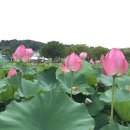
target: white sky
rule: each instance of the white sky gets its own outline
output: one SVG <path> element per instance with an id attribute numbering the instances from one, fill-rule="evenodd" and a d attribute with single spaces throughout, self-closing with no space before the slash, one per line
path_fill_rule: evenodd
<path id="1" fill-rule="evenodd" d="M 0 0 L 0 40 L 19 39 L 17 40 L 29 39 L 43 42 L 45 43 L 52 40 L 56 40 L 61 42 L 65 44 L 78 44 L 76 43 L 86 44 L 89 46 L 98 46 L 98 45 L 110 48 L 116 47 L 120 48 L 121 47 L 130 47 L 130 0 Z"/>

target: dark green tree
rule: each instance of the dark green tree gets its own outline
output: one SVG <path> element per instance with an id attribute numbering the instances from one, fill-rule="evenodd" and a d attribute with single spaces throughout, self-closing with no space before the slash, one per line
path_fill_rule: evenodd
<path id="1" fill-rule="evenodd" d="M 125 57 L 129 63 L 130 61 L 130 48 L 122 48 L 121 50 L 125 56 Z"/>
<path id="2" fill-rule="evenodd" d="M 74 44 L 70 45 L 65 45 L 66 49 L 66 54 L 65 52 L 66 56 L 72 53 L 73 52 L 78 53 L 76 54 L 80 54 L 82 52 L 87 52 L 89 48 L 89 47 L 84 44 L 79 44 L 73 45 Z"/>
<path id="3" fill-rule="evenodd" d="M 106 55 L 105 54 L 110 50 L 108 48 L 100 47 L 102 46 L 98 46 L 96 47 L 90 47 L 88 52 L 88 56 L 89 54 L 90 58 L 97 59 L 99 60 L 102 54 Z"/>
<path id="4" fill-rule="evenodd" d="M 1 40 L 0 43 L 0 49 L 1 53 L 6 55 L 11 56 L 12 54 L 18 46 L 22 44 L 26 46 L 27 48 L 31 48 L 35 51 L 41 50 L 40 49 L 43 45 L 44 43 L 39 42 L 31 40 L 18 40 L 14 39 L 12 40 Z"/>
<path id="5" fill-rule="evenodd" d="M 55 58 L 60 58 L 65 57 L 65 46 L 61 43 L 60 43 L 57 41 L 51 41 L 46 44 L 44 44 L 40 51 L 40 54 L 45 57 L 50 58 L 52 58 L 53 61 Z"/>

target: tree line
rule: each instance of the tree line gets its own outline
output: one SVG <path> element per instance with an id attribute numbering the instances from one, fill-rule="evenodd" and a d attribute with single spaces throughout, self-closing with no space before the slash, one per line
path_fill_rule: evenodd
<path id="1" fill-rule="evenodd" d="M 31 48 L 35 51 L 41 50 L 39 49 L 42 47 L 43 43 L 41 42 L 30 40 L 18 40 L 14 39 L 12 40 L 1 40 L 0 43 L 0 52 L 4 55 L 6 55 L 10 57 L 17 47 L 22 44 L 26 46 L 27 48 Z"/>
<path id="2" fill-rule="evenodd" d="M 15 40 L 2 40 L 0 43 L 0 50 L 2 54 L 7 55 L 10 57 L 14 51 L 20 44 L 24 44 L 27 48 L 31 48 L 35 51 L 39 52 L 41 56 L 47 57 L 48 58 L 52 58 L 52 60 L 59 58 L 64 58 L 68 55 L 73 52 L 77 52 L 75 53 L 80 54 L 82 52 L 87 52 L 88 55 L 87 60 L 94 59 L 95 59 L 99 60 L 102 53 L 103 54 L 105 55 L 109 50 L 110 49 L 100 46 L 94 47 L 88 46 L 85 44 L 73 44 L 69 45 L 61 43 L 58 41 L 51 41 L 47 43 L 37 42 L 39 41 L 27 40 L 19 40 L 13 39 Z M 130 61 L 130 48 L 121 48 L 121 50 L 124 54 L 127 60 Z"/>

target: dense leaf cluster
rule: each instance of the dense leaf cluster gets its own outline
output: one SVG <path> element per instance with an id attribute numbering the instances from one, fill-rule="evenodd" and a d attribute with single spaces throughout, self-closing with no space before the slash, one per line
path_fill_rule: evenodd
<path id="1" fill-rule="evenodd" d="M 102 74 L 101 68 L 100 64 L 90 65 L 87 61 L 83 60 L 82 66 L 79 70 L 72 73 L 71 71 L 67 72 L 62 72 L 59 68 L 59 64 L 57 67 L 50 62 L 45 62 L 38 65 L 36 63 L 14 62 L 9 64 L 6 60 L 0 60 L 0 124 L 0 129 L 3 130 L 7 129 L 8 130 L 37 130 L 41 129 L 52 130 L 130 130 L 130 81 L 129 70 L 125 75 L 121 77 L 117 77 L 116 81 L 114 115 L 114 124 L 109 124 L 110 115 L 111 97 L 112 93 L 111 89 L 112 81 L 112 77 L 109 77 Z M 7 76 L 8 72 L 12 67 L 12 66 L 16 68 L 17 74 L 10 77 Z M 74 89 L 72 92 L 72 98 L 70 97 L 71 93 L 72 82 L 73 82 L 73 87 L 79 88 L 75 91 Z"/>

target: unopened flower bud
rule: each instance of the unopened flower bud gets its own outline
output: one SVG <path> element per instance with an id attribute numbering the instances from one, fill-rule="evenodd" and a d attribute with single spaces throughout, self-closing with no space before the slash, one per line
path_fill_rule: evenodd
<path id="1" fill-rule="evenodd" d="M 87 105 L 92 103 L 92 101 L 88 98 L 85 99 L 85 104 Z"/>

